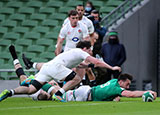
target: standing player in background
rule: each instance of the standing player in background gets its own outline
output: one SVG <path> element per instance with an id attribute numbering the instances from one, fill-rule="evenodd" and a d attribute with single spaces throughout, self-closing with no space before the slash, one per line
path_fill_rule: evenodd
<path id="1" fill-rule="evenodd" d="M 74 48 L 76 48 L 76 44 L 80 41 L 84 40 L 88 40 L 88 42 L 90 38 L 89 35 L 87 27 L 81 22 L 79 22 L 79 16 L 77 11 L 75 10 L 71 10 L 70 12 L 69 10 L 68 18 L 69 22 L 63 26 L 60 32 L 57 42 L 57 47 L 55 51 L 55 54 L 56 56 L 60 54 L 62 50 L 62 46 L 65 39 L 66 41 L 66 43 L 64 48 L 64 52 Z M 73 70 L 80 74 L 81 76 L 82 78 L 85 74 L 85 70 L 80 68 L 76 68 Z"/>
<path id="2" fill-rule="evenodd" d="M 75 11 L 74 10 L 70 11 L 68 18 L 65 20 L 62 28 L 59 35 L 57 42 L 57 47 L 55 51 L 55 55 L 57 55 L 61 53 L 62 49 L 62 45 L 64 40 L 66 39 L 66 43 L 65 46 L 64 51 L 67 51 L 71 49 L 76 47 L 76 45 L 74 45 L 80 41 L 85 40 L 91 41 L 89 34 L 91 35 L 93 34 L 94 36 L 94 28 L 92 22 L 87 18 L 83 16 L 84 12 L 84 7 L 80 5 L 78 7 L 77 5 L 76 11 L 79 13 L 75 15 L 76 14 L 72 15 L 71 16 L 71 12 L 73 14 Z M 81 72 L 81 76 L 84 76 L 85 74 L 85 70 L 83 69 L 77 69 L 77 67 L 75 71 L 79 72 L 80 74 Z M 87 29 L 86 31 L 86 27 L 87 25 Z M 93 36 L 92 39 L 94 39 Z M 92 73 L 91 71 L 90 73 Z M 74 18 L 76 19 L 73 19 Z M 86 32 L 87 31 L 89 32 Z"/>
<path id="3" fill-rule="evenodd" d="M 65 39 L 66 41 L 66 42 L 65 46 L 64 51 L 67 51 L 73 48 L 76 48 L 76 44 L 80 41 L 84 40 L 88 40 L 90 39 L 89 36 L 88 31 L 86 25 L 85 25 L 82 23 L 78 21 L 79 15 L 78 17 L 78 12 L 74 10 L 71 10 L 68 15 L 68 17 L 69 23 L 66 24 L 61 28 L 59 36 L 57 42 L 57 47 L 55 51 L 55 55 L 57 55 L 61 53 L 62 49 L 62 46 Z"/>
<path id="4" fill-rule="evenodd" d="M 92 21 L 85 16 L 84 17 L 85 10 L 83 5 L 77 5 L 76 8 L 75 8 L 78 13 L 79 17 L 79 22 L 81 22 L 87 26 L 90 37 L 90 39 L 91 42 L 95 39 L 93 38 L 98 36 L 94 36 L 97 34 L 94 34 L 94 27 Z M 92 71 L 91 69 L 88 69 L 86 70 L 87 74 L 89 77 L 91 74 L 88 74 L 89 73 L 94 73 Z M 69 22 L 69 18 L 66 18 L 63 24 L 63 26 L 67 24 Z M 85 76 L 85 72 L 82 70 L 81 69 L 81 74 L 83 72 L 82 76 L 84 74 Z M 93 49 L 93 46 L 90 48 Z M 92 74 L 92 78 L 93 76 L 93 74 Z"/>
<path id="5" fill-rule="evenodd" d="M 78 11 L 79 18 L 79 22 L 81 22 L 87 26 L 89 34 L 92 40 L 92 37 L 94 33 L 94 27 L 92 21 L 90 20 L 85 16 L 84 15 L 85 9 L 84 11 L 84 6 L 82 5 L 77 5 L 76 8 L 77 13 Z M 63 26 L 67 24 L 69 22 L 69 18 L 66 18 L 64 21 Z"/>

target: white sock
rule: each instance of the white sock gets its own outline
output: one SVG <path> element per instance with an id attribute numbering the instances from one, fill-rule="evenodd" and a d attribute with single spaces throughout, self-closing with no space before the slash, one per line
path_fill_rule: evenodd
<path id="1" fill-rule="evenodd" d="M 65 92 L 66 91 L 62 88 L 60 88 L 59 90 L 63 95 Z"/>
<path id="2" fill-rule="evenodd" d="M 12 95 L 14 95 L 14 90 L 12 89 L 10 90 Z"/>
<path id="3" fill-rule="evenodd" d="M 38 69 L 36 67 L 37 63 L 35 61 L 33 64 L 33 68 L 36 69 Z"/>
<path id="4" fill-rule="evenodd" d="M 19 62 L 18 58 L 17 60 L 16 58 L 13 62 L 14 65 L 18 64 Z"/>
<path id="5" fill-rule="evenodd" d="M 56 88 L 52 86 L 52 87 L 49 88 L 47 92 L 49 95 L 53 89 L 54 89 Z"/>

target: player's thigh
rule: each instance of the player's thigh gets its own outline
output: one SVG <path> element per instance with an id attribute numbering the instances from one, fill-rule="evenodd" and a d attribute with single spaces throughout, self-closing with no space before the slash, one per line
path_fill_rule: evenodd
<path id="1" fill-rule="evenodd" d="M 65 67 L 64 65 L 55 63 L 53 64 L 49 64 L 45 63 L 42 67 L 40 71 L 36 74 L 36 80 L 43 82 L 49 81 L 49 80 L 53 78 L 53 79 L 60 80 L 61 80 L 67 77 L 72 71 L 71 69 Z"/>
<path id="2" fill-rule="evenodd" d="M 63 65 L 58 63 L 54 63 L 54 64 L 48 66 L 47 71 L 47 75 L 52 77 L 53 78 L 57 80 L 64 80 L 68 75 L 72 73 L 72 70 L 68 68 Z"/>

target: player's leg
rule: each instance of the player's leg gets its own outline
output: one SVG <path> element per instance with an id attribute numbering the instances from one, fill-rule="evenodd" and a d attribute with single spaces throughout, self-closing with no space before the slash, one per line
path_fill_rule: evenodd
<path id="1" fill-rule="evenodd" d="M 18 77 L 20 78 L 20 85 L 26 78 L 27 80 L 27 77 L 24 72 L 23 72 L 21 72 L 25 74 L 20 74 Z M 22 68 L 21 64 L 17 63 L 19 64 L 14 65 L 15 67 L 15 69 L 18 76 L 18 70 L 19 71 L 21 71 L 18 69 Z M 23 69 L 21 70 L 22 71 L 23 71 Z"/>
<path id="2" fill-rule="evenodd" d="M 43 83 L 44 85 L 44 82 L 39 82 L 35 80 L 34 80 L 32 84 L 33 85 L 31 85 L 28 87 L 22 86 L 18 87 L 13 90 L 14 89 L 8 90 L 4 90 L 0 95 L 0 101 L 4 100 L 6 98 L 15 94 L 30 94 L 34 93 L 39 90 L 42 86 Z M 9 48 L 9 50 L 12 56 L 14 65 L 15 65 L 16 71 L 17 76 L 19 77 L 25 75 L 25 74 L 20 64 L 19 65 L 19 61 L 16 53 L 15 48 L 12 44 Z"/>
<path id="3" fill-rule="evenodd" d="M 34 68 L 38 70 L 40 70 L 44 63 L 39 63 L 33 62 L 24 55 L 26 54 L 22 54 L 22 58 L 24 63 L 26 67 L 26 69 L 29 69 L 33 67 Z"/>
<path id="4" fill-rule="evenodd" d="M 68 90 L 73 88 L 80 83 L 82 79 L 78 73 L 76 73 L 72 74 L 72 77 L 70 77 L 67 76 L 66 80 L 65 78 L 66 84 L 62 87 L 65 91 L 69 91 Z"/>
<path id="5" fill-rule="evenodd" d="M 30 94 L 28 95 L 32 94 L 36 92 L 41 88 L 44 83 L 45 82 L 39 82 L 35 80 L 34 80 L 29 87 L 24 86 L 20 86 L 14 89 L 8 90 L 4 90 L 0 95 L 0 101 L 1 101 L 7 98 L 8 97 L 15 95 L 22 94 Z"/>
<path id="6" fill-rule="evenodd" d="M 25 78 L 26 80 L 26 77 L 21 65 L 20 64 L 16 53 L 15 48 L 12 44 L 9 48 L 9 50 L 13 59 L 13 61 L 16 71 L 17 76 L 20 78 L 20 81 L 24 80 Z M 7 89 L 3 91 L 0 95 L 0 101 L 1 101 L 10 96 L 12 96 L 13 93 L 14 95 L 14 90 L 10 89 L 12 90 L 7 90 Z"/>
<path id="7" fill-rule="evenodd" d="M 64 81 L 67 83 L 55 93 L 52 97 L 53 100 L 64 102 L 63 98 L 62 97 L 63 94 L 70 89 L 74 88 L 77 84 L 79 84 L 82 79 L 81 78 L 79 74 L 76 74 L 73 70 L 65 79 Z"/>
<path id="8" fill-rule="evenodd" d="M 9 48 L 9 50 L 13 59 L 13 63 L 16 71 L 17 76 L 20 78 L 20 82 L 26 79 L 27 77 L 25 74 L 21 65 L 19 62 L 16 52 L 15 48 L 12 44 Z"/>

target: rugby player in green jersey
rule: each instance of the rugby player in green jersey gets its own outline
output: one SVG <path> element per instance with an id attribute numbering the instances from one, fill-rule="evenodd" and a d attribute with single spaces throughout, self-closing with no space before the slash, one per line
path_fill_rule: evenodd
<path id="1" fill-rule="evenodd" d="M 93 87 L 87 86 L 82 86 L 77 89 L 73 90 L 70 90 L 66 92 L 63 96 L 64 100 L 69 101 L 111 101 L 115 100 L 118 101 L 120 100 L 120 96 L 125 97 L 129 97 L 133 98 L 136 97 L 140 97 L 146 92 L 150 92 L 154 97 L 155 100 L 157 96 L 157 93 L 153 91 L 149 90 L 150 91 L 132 91 L 128 90 L 131 83 L 132 78 L 133 79 L 131 75 L 127 74 L 121 74 L 118 79 L 113 79 L 109 81 L 104 84 Z"/>

